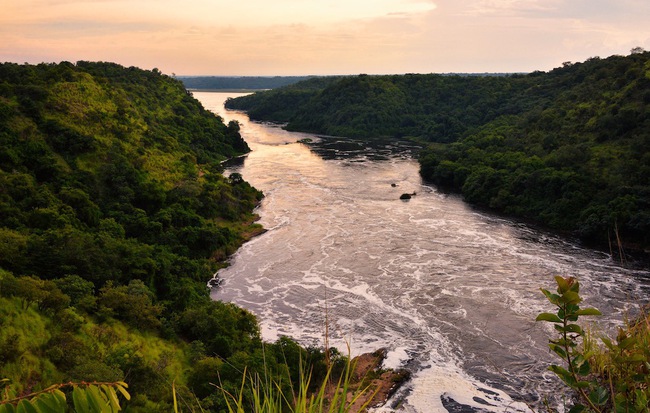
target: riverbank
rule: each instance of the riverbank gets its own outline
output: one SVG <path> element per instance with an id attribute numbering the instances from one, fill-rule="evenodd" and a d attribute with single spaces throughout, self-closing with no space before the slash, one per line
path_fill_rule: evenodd
<path id="1" fill-rule="evenodd" d="M 348 385 L 346 399 L 349 404 L 348 411 L 353 412 L 363 412 L 370 408 L 383 407 L 393 394 L 410 379 L 411 373 L 404 369 L 386 369 L 382 367 L 388 351 L 383 348 L 373 352 L 360 355 L 351 360 L 352 371 Z M 325 400 L 332 400 L 335 393 L 341 391 L 340 386 L 335 383 L 330 383 L 325 389 Z"/>

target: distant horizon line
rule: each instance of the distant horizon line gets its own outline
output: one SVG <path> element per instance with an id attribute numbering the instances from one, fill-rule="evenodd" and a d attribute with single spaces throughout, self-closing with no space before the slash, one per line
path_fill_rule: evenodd
<path id="1" fill-rule="evenodd" d="M 392 76 L 415 75 L 428 75 L 432 74 L 445 75 L 504 75 L 525 74 L 534 73 L 521 71 L 509 72 L 487 72 L 430 72 L 424 73 L 417 72 L 395 73 L 364 73 L 346 74 L 296 75 L 209 75 L 205 74 L 199 75 L 184 75 L 172 74 L 171 76 L 175 78 L 202 78 L 206 77 L 221 78 L 292 78 L 315 77 L 334 77 L 357 76 Z"/>

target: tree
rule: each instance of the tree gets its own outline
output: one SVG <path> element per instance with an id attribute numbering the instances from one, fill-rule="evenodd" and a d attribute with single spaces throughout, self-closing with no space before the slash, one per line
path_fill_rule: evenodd
<path id="1" fill-rule="evenodd" d="M 160 327 L 161 323 L 158 318 L 162 311 L 162 306 L 153 303 L 153 295 L 140 279 L 131 281 L 127 286 L 114 286 L 113 282 L 109 281 L 100 291 L 98 302 L 99 306 L 109 310 L 109 314 L 128 323 L 137 328 L 150 329 L 154 330 Z"/>
<path id="2" fill-rule="evenodd" d="M 77 275 L 67 275 L 64 277 L 53 280 L 56 285 L 62 292 L 70 297 L 71 305 L 75 306 L 90 298 L 94 298 L 94 285 L 92 282 L 88 281 Z"/>
<path id="3" fill-rule="evenodd" d="M 27 309 L 34 303 L 38 304 L 45 299 L 48 293 L 45 289 L 45 281 L 33 276 L 16 277 L 13 282 L 9 287 L 5 287 L 9 294 L 21 299 L 23 309 Z"/>

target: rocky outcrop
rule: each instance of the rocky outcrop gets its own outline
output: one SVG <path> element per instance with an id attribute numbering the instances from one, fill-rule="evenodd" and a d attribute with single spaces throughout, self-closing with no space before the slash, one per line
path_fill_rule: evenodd
<path id="1" fill-rule="evenodd" d="M 375 408 L 384 405 L 387 401 L 399 388 L 403 384 L 410 379 L 410 372 L 403 369 L 382 369 L 382 363 L 386 356 L 387 352 L 384 348 L 371 353 L 367 353 L 356 357 L 350 362 L 354 370 L 353 371 L 348 389 L 347 398 L 348 403 L 350 403 L 348 411 L 353 412 L 364 412 L 368 408 Z M 336 391 L 342 391 L 333 385 L 325 392 L 331 394 L 325 398 L 331 400 L 331 395 Z"/>

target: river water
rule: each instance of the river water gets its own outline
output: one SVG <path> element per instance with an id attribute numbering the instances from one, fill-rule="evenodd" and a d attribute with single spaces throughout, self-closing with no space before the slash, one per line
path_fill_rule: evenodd
<path id="1" fill-rule="evenodd" d="M 212 294 L 214 299 L 234 302 L 257 315 L 266 341 L 288 334 L 304 345 L 323 346 L 326 321 L 329 326 L 329 344 L 353 355 L 384 348 L 389 351 L 385 366 L 408 368 L 414 376 L 380 411 L 429 412 L 466 411 L 529 411 L 528 404 L 536 406 L 547 396 L 554 404 L 553 390 L 562 388 L 547 366 L 556 361 L 546 348 L 553 326 L 533 321 L 538 313 L 552 309 L 538 289 L 554 287 L 554 275 L 575 276 L 580 280 L 586 305 L 598 308 L 606 315 L 596 319 L 594 329 L 611 333 L 628 314 L 634 315 L 650 294 L 650 273 L 618 267 L 606 254 L 582 248 L 576 243 L 517 222 L 472 209 L 459 196 L 446 194 L 423 182 L 418 173 L 417 148 L 406 142 L 379 142 L 371 145 L 353 140 L 287 132 L 276 126 L 251 122 L 244 113 L 225 111 L 222 102 L 234 93 L 193 92 L 196 98 L 227 121 L 233 119 L 242 123 L 242 135 L 253 151 L 225 173 L 237 172 L 266 195 L 257 212 L 267 232 L 244 245 L 231 259 L 231 266 L 219 272 L 223 285 Z M 399 200 L 402 193 L 416 193 L 410 200 Z"/>

